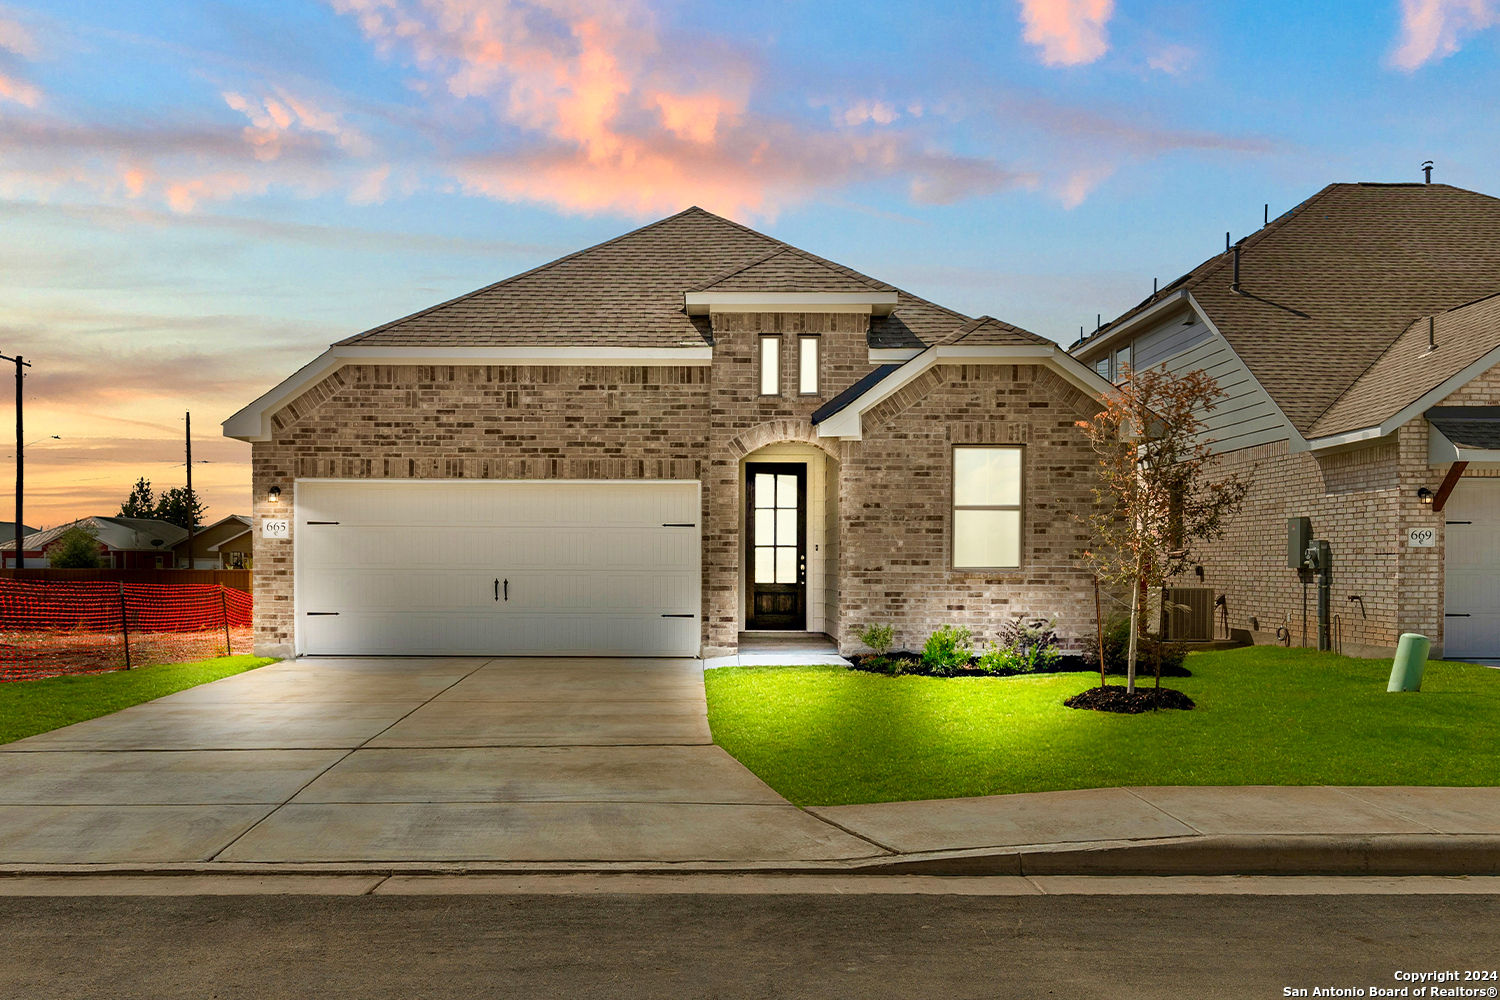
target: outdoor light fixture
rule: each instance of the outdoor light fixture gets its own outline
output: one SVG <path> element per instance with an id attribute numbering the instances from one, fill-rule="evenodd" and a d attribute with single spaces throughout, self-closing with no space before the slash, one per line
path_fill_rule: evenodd
<path id="1" fill-rule="evenodd" d="M 274 504 L 279 503 L 281 495 L 281 490 L 279 486 L 272 486 L 268 492 L 268 498 L 270 503 Z"/>
<path id="2" fill-rule="evenodd" d="M 1434 501 L 1434 495 L 1432 491 L 1426 487 L 1422 487 L 1417 490 L 1417 496 L 1420 502 L 1424 505 L 1431 505 Z"/>

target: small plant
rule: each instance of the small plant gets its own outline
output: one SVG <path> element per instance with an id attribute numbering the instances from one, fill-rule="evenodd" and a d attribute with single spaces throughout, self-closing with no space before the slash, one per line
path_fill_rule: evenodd
<path id="1" fill-rule="evenodd" d="M 1006 675 L 1020 672 L 1016 659 L 1009 647 L 1002 644 L 997 643 L 989 646 L 979 657 L 976 665 L 979 670 L 992 675 Z"/>
<path id="2" fill-rule="evenodd" d="M 50 565 L 57 568 L 81 568 L 94 569 L 100 567 L 99 543 L 94 528 L 75 524 L 62 534 L 54 545 L 50 547 L 48 552 Z"/>
<path id="3" fill-rule="evenodd" d="M 999 640 L 988 647 L 976 663 L 979 669 L 991 674 L 1007 674 L 1047 672 L 1062 658 L 1062 652 L 1056 645 L 1055 619 L 1016 619 L 1001 625 Z"/>
<path id="4" fill-rule="evenodd" d="M 973 655 L 971 630 L 965 627 L 945 625 L 937 629 L 926 642 L 922 655 L 922 666 L 934 676 L 951 677 L 959 671 L 970 667 Z"/>
<path id="5" fill-rule="evenodd" d="M 874 652 L 877 657 L 885 657 L 894 643 L 895 636 L 893 627 L 887 624 L 871 624 L 859 629 L 856 634 L 860 641 Z"/>

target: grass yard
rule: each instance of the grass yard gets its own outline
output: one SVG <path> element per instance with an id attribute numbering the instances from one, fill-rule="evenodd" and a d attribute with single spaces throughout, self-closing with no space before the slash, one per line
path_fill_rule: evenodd
<path id="1" fill-rule="evenodd" d="M 775 789 L 797 805 L 827 805 L 1132 785 L 1500 785 L 1500 671 L 1475 664 L 1429 662 L 1420 694 L 1386 694 L 1391 661 L 1354 659 L 1303 649 L 1255 648 L 1191 654 L 1186 664 L 1195 676 L 1163 680 L 1196 700 L 1197 709 L 1128 716 L 1064 708 L 1062 700 L 1098 682 L 1098 675 L 1072 673 L 1001 678 L 884 677 L 835 667 L 721 668 L 705 672 L 713 739 Z"/>
<path id="2" fill-rule="evenodd" d="M 119 711 L 124 708 L 271 663 L 275 659 L 250 656 L 231 656 L 192 662 L 156 665 L 102 674 L 60 676 L 0 684 L 0 744 Z"/>

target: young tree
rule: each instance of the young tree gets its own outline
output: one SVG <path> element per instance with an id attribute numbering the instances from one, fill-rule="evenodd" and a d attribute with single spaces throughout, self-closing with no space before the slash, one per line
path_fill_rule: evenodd
<path id="1" fill-rule="evenodd" d="M 140 477 L 134 486 L 128 498 L 120 507 L 119 517 L 149 519 L 156 517 L 157 503 L 149 480 Z"/>
<path id="2" fill-rule="evenodd" d="M 1091 420 L 1079 421 L 1100 457 L 1095 495 L 1097 508 L 1085 518 L 1095 541 L 1085 555 L 1101 579 L 1131 593 L 1130 631 L 1127 664 L 1127 691 L 1134 693 L 1141 619 L 1148 591 L 1183 570 L 1192 557 L 1194 543 L 1215 539 L 1223 535 L 1225 519 L 1240 508 L 1248 485 L 1235 474 L 1216 479 L 1212 475 L 1215 462 L 1203 417 L 1214 410 L 1223 393 L 1214 379 L 1200 370 L 1175 375 L 1162 366 L 1138 372 L 1126 368 L 1120 385 L 1100 399 L 1105 408 Z"/>
<path id="3" fill-rule="evenodd" d="M 75 524 L 62 534 L 58 540 L 49 549 L 50 565 L 57 568 L 100 568 L 101 562 L 96 531 L 90 526 Z"/>
<path id="4" fill-rule="evenodd" d="M 191 495 L 183 486 L 166 490 L 160 497 L 153 516 L 157 519 L 169 522 L 185 529 L 190 527 L 195 531 L 202 525 L 206 507 L 197 499 L 195 490 Z"/>

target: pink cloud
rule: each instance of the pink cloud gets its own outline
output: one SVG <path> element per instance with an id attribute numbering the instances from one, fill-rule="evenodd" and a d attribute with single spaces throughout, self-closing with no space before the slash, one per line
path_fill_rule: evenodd
<path id="1" fill-rule="evenodd" d="M 1410 73 L 1431 60 L 1445 58 L 1460 50 L 1462 36 L 1500 24 L 1500 3 L 1495 0 L 1402 0 L 1401 37 L 1390 61 L 1399 68 Z"/>
<path id="2" fill-rule="evenodd" d="M 24 25 L 11 19 L 0 18 L 0 49 L 28 58 L 35 57 L 38 53 L 34 38 Z"/>
<path id="3" fill-rule="evenodd" d="M 35 107 L 40 101 L 41 93 L 38 87 L 0 72 L 0 100 L 6 100 L 21 104 L 27 107 Z"/>
<path id="4" fill-rule="evenodd" d="M 697 46 L 663 42 L 650 9 L 634 0 L 332 0 L 336 10 L 353 16 L 380 53 L 403 56 L 437 81 L 436 90 L 459 100 L 481 102 L 521 136 L 497 151 L 454 156 L 444 163 L 466 191 L 500 199 L 538 201 L 571 211 L 620 211 L 637 215 L 676 210 L 691 202 L 732 215 L 767 215 L 814 192 L 866 180 L 902 180 L 918 200 L 945 201 L 1026 183 L 1025 177 L 988 160 L 934 152 L 912 135 L 896 133 L 873 136 L 849 131 L 864 123 L 891 124 L 898 116 L 893 103 L 865 100 L 834 116 L 833 128 L 819 128 L 757 114 L 749 104 L 756 73 L 751 59 L 721 50 L 694 63 Z"/>
<path id="5" fill-rule="evenodd" d="M 1025 27 L 1024 40 L 1040 48 L 1043 62 L 1048 65 L 1071 66 L 1094 62 L 1109 50 L 1105 28 L 1113 13 L 1113 0 L 1020 0 L 1021 7 L 1020 18 Z"/>

